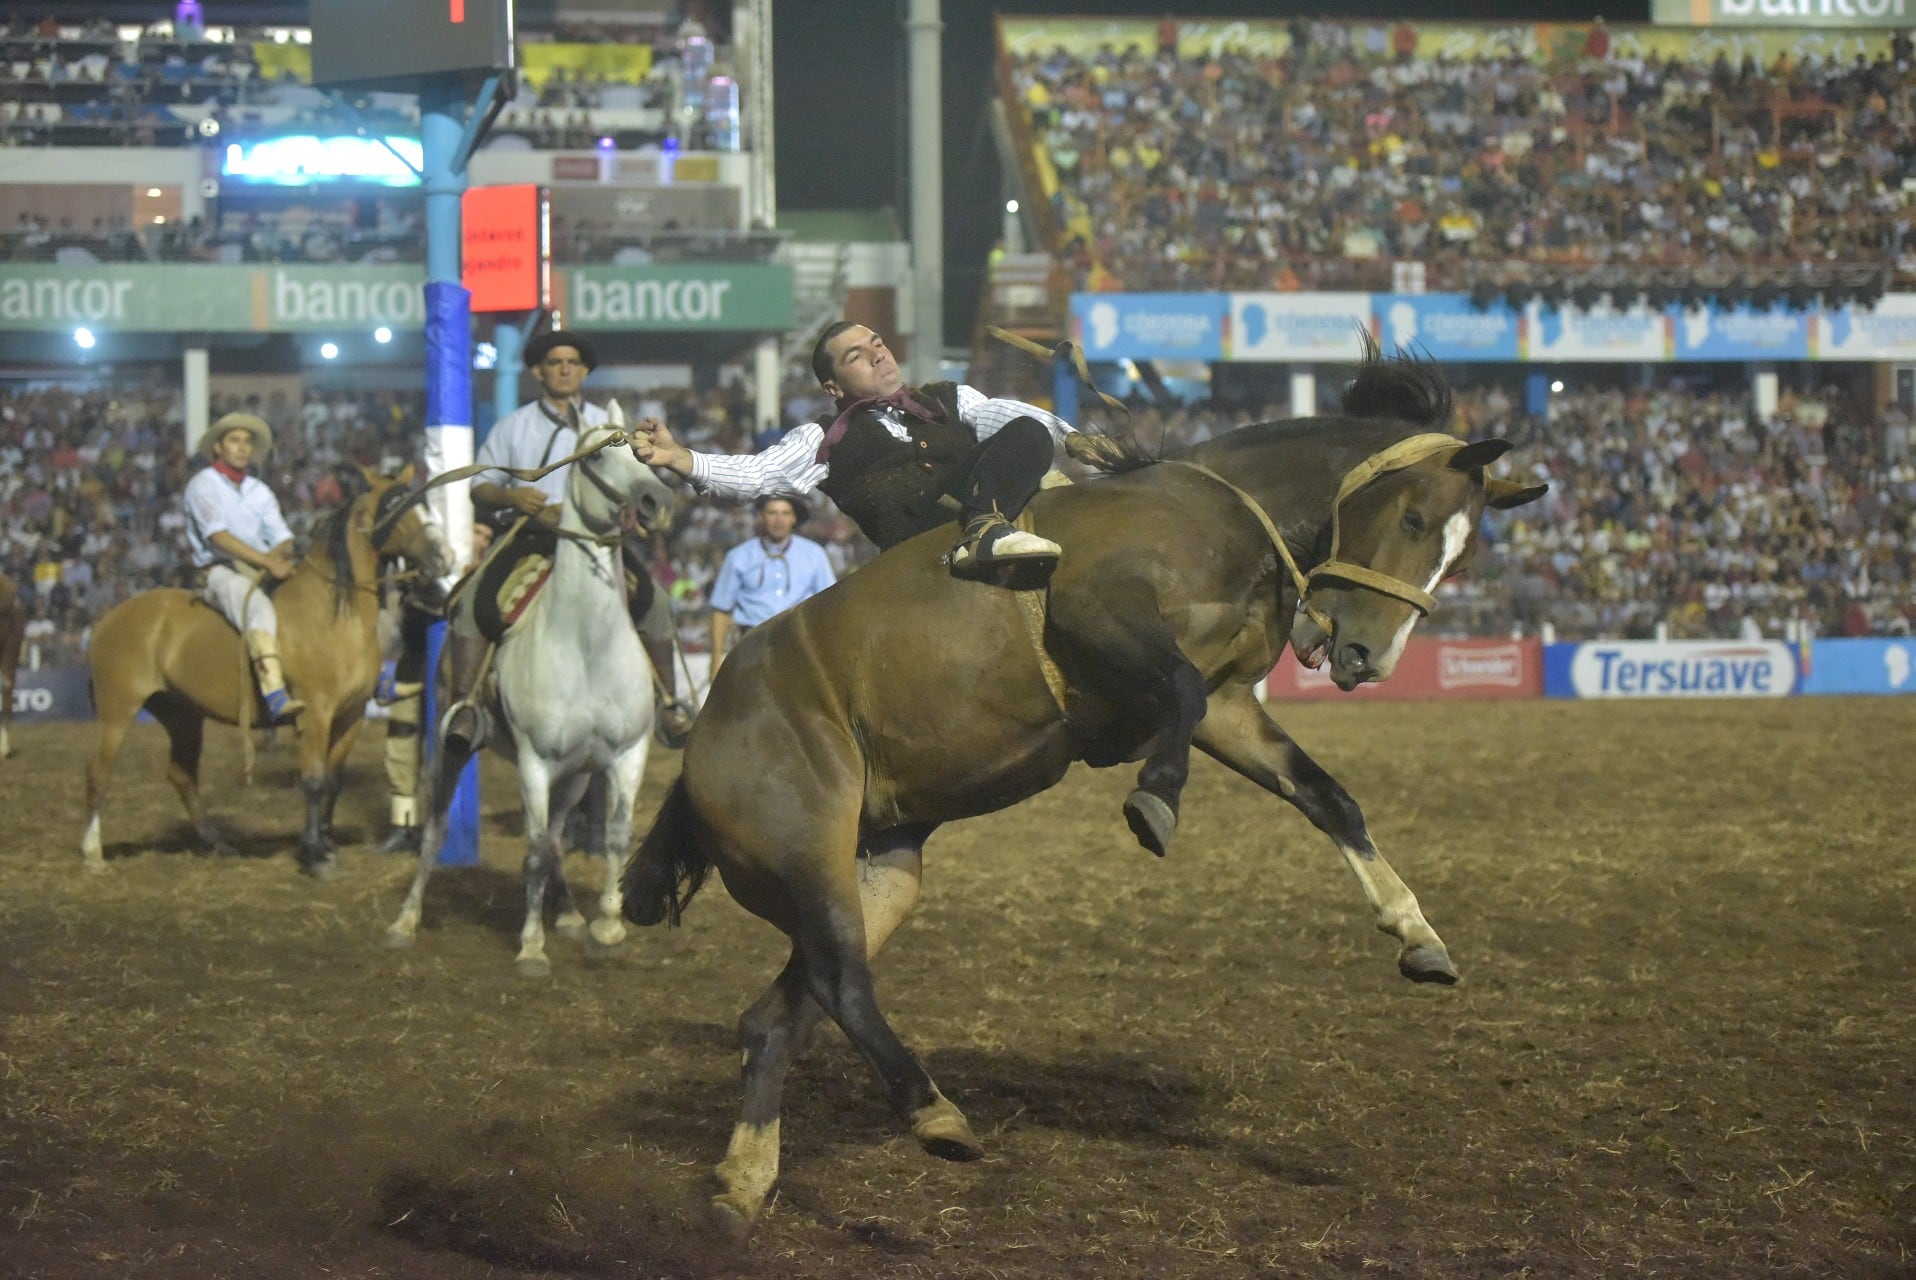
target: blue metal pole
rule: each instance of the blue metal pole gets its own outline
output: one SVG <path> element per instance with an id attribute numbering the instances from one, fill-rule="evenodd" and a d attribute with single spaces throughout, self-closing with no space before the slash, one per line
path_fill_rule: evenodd
<path id="1" fill-rule="evenodd" d="M 520 323 L 510 320 L 500 320 L 494 329 L 494 342 L 496 357 L 494 375 L 494 422 L 519 408 L 519 379 L 524 343 L 524 333 Z"/>
<path id="2" fill-rule="evenodd" d="M 427 467 L 434 475 L 469 464 L 474 456 L 471 383 L 470 298 L 461 281 L 461 198 L 467 184 L 463 115 L 467 104 L 456 78 L 430 77 L 422 82 L 420 96 L 426 241 Z M 476 759 L 462 773 L 448 811 L 446 838 L 439 855 L 441 865 L 466 866 L 478 864 L 478 771 Z M 471 503 L 466 489 L 456 485 L 434 490 L 434 504 L 455 547 L 467 558 L 471 544 Z M 426 743 L 432 752 L 439 721 L 434 679 L 426 680 Z M 446 624 L 439 623 L 429 643 L 430 672 L 436 672 Z"/>

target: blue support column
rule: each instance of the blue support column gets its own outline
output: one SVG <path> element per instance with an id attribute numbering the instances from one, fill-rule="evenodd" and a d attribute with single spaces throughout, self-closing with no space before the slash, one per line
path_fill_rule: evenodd
<path id="1" fill-rule="evenodd" d="M 434 475 L 471 463 L 474 453 L 472 420 L 470 298 L 461 281 L 461 198 L 466 186 L 466 130 L 461 120 L 467 104 L 455 78 L 427 78 L 420 90 L 426 240 L 427 468 Z M 462 773 L 448 812 L 447 836 L 438 858 L 442 865 L 467 866 L 478 864 L 478 771 L 476 759 Z M 433 504 L 462 560 L 470 557 L 472 504 L 464 486 L 452 485 L 434 491 Z M 433 680 L 427 679 L 425 739 L 432 752 L 439 720 Z M 429 642 L 429 672 L 436 672 L 447 624 L 434 625 Z"/>
<path id="2" fill-rule="evenodd" d="M 1052 364 L 1053 372 L 1053 399 L 1052 412 L 1075 426 L 1078 422 L 1079 385 L 1076 374 L 1070 363 L 1064 360 L 1054 360 Z"/>
<path id="3" fill-rule="evenodd" d="M 495 326 L 494 339 L 496 358 L 494 373 L 494 422 L 519 408 L 519 376 L 524 346 L 524 331 L 518 321 L 502 320 Z"/>

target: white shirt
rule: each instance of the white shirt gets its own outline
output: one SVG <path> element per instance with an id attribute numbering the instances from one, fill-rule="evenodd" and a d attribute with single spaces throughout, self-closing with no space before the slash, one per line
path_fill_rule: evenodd
<path id="1" fill-rule="evenodd" d="M 474 462 L 491 466 L 536 470 L 578 451 L 578 434 L 568 425 L 556 424 L 542 407 L 542 401 L 535 400 L 498 419 L 477 451 Z M 540 490 L 555 507 L 565 502 L 569 468 L 562 468 L 530 484 Z M 500 471 L 487 471 L 473 476 L 469 485 L 494 484 L 504 487 L 523 487 L 527 482 L 512 479 Z M 590 403 L 581 403 L 579 413 L 581 424 L 590 427 L 610 424 L 607 410 Z"/>
<path id="2" fill-rule="evenodd" d="M 187 518 L 187 534 L 194 567 L 202 568 L 231 559 L 210 543 L 211 535 L 225 531 L 256 551 L 266 552 L 293 538 L 272 490 L 249 473 L 237 487 L 211 465 L 193 475 L 184 492 L 183 504 Z"/>
<path id="3" fill-rule="evenodd" d="M 772 494 L 806 494 L 815 490 L 829 474 L 829 466 L 814 460 L 827 428 L 815 422 L 795 427 L 764 452 L 750 455 L 692 454 L 691 482 L 700 493 L 741 501 Z M 1077 429 L 1063 419 L 1041 408 L 1018 400 L 989 398 L 966 384 L 955 388 L 960 421 L 971 427 L 979 440 L 987 439 L 1015 418 L 1029 415 L 1043 424 L 1058 443 Z M 879 421 L 899 440 L 911 438 L 904 416 L 889 405 L 878 412 Z"/>

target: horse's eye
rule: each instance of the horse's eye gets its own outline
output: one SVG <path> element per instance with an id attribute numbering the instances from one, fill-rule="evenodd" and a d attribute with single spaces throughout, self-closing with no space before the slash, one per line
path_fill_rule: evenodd
<path id="1" fill-rule="evenodd" d="M 1408 510 L 1402 518 L 1402 525 L 1406 532 L 1413 537 L 1419 537 L 1423 535 L 1426 529 L 1426 520 L 1420 512 L 1413 510 Z"/>

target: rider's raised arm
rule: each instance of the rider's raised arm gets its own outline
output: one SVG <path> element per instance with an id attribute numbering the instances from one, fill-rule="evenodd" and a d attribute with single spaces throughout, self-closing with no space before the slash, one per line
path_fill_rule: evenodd
<path id="1" fill-rule="evenodd" d="M 813 492 L 828 474 L 828 466 L 815 458 L 823 438 L 823 429 L 814 422 L 793 428 L 771 447 L 757 454 L 736 455 L 690 452 L 691 468 L 688 477 L 696 489 L 703 494 L 736 501 L 748 501 L 761 496 L 784 494 L 804 495 Z"/>
<path id="2" fill-rule="evenodd" d="M 1031 417 L 1043 424 L 1053 437 L 1054 443 L 1062 444 L 1066 436 L 1077 431 L 1071 423 L 1045 409 L 1016 399 L 987 397 L 975 388 L 961 384 L 955 390 L 960 419 L 972 428 L 977 438 L 981 440 L 992 436 L 1007 423 L 1019 417 Z"/>

